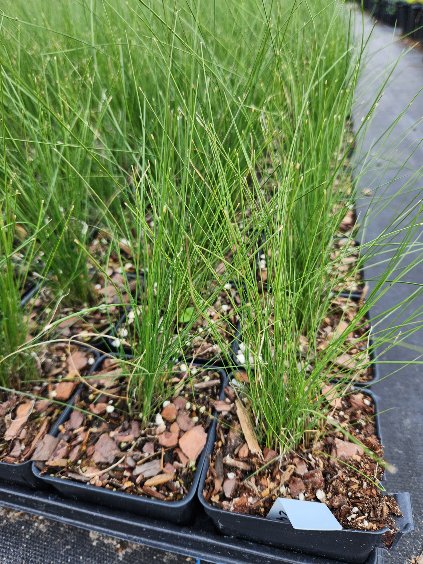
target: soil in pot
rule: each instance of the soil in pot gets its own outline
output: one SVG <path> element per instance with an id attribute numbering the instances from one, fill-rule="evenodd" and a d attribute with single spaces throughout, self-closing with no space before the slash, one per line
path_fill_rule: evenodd
<path id="1" fill-rule="evenodd" d="M 333 275 L 335 280 L 340 280 L 334 286 L 333 291 L 338 292 L 356 294 L 360 294 L 364 291 L 365 287 L 361 271 L 357 269 L 357 264 L 359 260 L 360 249 L 359 244 L 353 239 L 342 237 L 334 241 L 333 249 L 331 253 L 331 260 L 334 264 L 334 268 Z"/>
<path id="2" fill-rule="evenodd" d="M 354 321 L 361 307 L 361 302 L 343 297 L 337 297 L 332 300 L 328 313 L 318 331 L 316 338 L 316 349 L 310 357 L 310 343 L 306 336 L 302 336 L 298 348 L 298 360 L 302 362 L 308 362 L 310 371 L 312 367 L 314 355 L 325 355 L 325 350 L 333 340 L 341 336 L 348 328 L 354 322 L 354 327 L 343 340 L 339 348 L 339 355 L 333 359 L 328 376 L 328 381 L 337 378 L 349 378 L 353 381 L 359 383 L 370 382 L 374 377 L 374 370 L 370 362 L 369 342 L 371 327 L 367 317 Z M 247 344 L 243 340 L 241 324 L 237 346 L 234 352 L 236 364 L 241 367 L 246 367 Z M 254 356 L 250 352 L 249 361 L 250 365 L 254 366 Z M 270 316 L 269 331 L 272 331 L 273 320 Z"/>
<path id="3" fill-rule="evenodd" d="M 133 283 L 130 279 L 134 269 L 128 257 L 128 262 L 121 267 L 121 260 L 114 253 L 108 257 L 108 262 L 105 274 L 92 269 L 90 271 L 93 296 L 93 303 L 82 304 L 79 308 L 75 306 L 67 306 L 57 300 L 52 290 L 47 286 L 43 287 L 28 303 L 27 308 L 29 312 L 29 330 L 31 334 L 36 334 L 42 329 L 63 318 L 63 321 L 55 326 L 52 332 L 55 338 L 67 338 L 75 337 L 81 342 L 90 342 L 98 335 L 108 335 L 122 315 L 123 311 L 123 305 L 128 302 L 127 287 L 130 291 Z M 107 237 L 97 237 L 90 243 L 89 252 L 100 261 L 107 253 L 109 243 Z M 90 307 L 95 309 L 84 314 L 79 313 L 83 310 Z"/>
<path id="4" fill-rule="evenodd" d="M 76 389 L 79 381 L 79 375 L 89 370 L 94 360 L 94 356 L 88 350 L 63 343 L 56 343 L 48 346 L 38 353 L 37 358 L 39 369 L 39 379 L 24 383 L 20 386 L 19 393 L 2 391 L 0 395 L 0 462 L 11 464 L 20 464 L 29 460 L 42 460 L 53 446 L 53 442 L 47 437 L 52 425 L 63 409 L 63 404 L 69 400 Z"/>
<path id="5" fill-rule="evenodd" d="M 168 373 L 169 384 L 175 391 L 172 398 L 160 405 L 154 418 L 147 426 L 142 427 L 136 414 L 129 414 L 126 393 L 126 379 L 122 377 L 122 372 L 114 360 L 107 359 L 102 371 L 87 381 L 88 385 L 83 388 L 68 419 L 60 426 L 57 438 L 57 447 L 41 467 L 42 473 L 119 492 L 152 498 L 162 501 L 177 501 L 186 497 L 194 478 L 197 463 L 206 443 L 208 430 L 213 420 L 214 405 L 218 404 L 221 385 L 221 373 L 213 370 L 196 367 L 189 368 L 182 364 L 176 366 Z"/>
<path id="6" fill-rule="evenodd" d="M 358 321 L 358 325 L 348 334 L 340 349 L 340 354 L 334 359 L 331 373 L 333 377 L 343 377 L 348 376 L 356 382 L 368 382 L 372 380 L 374 376 L 374 372 L 372 367 L 369 363 L 370 358 L 369 343 L 371 327 L 369 321 L 365 318 Z M 320 327 L 317 337 L 317 352 L 325 350 L 328 345 L 332 340 L 346 331 L 357 315 L 361 306 L 360 302 L 346 298 L 338 297 L 332 301 L 330 311 Z M 304 340 L 303 346 L 308 346 Z"/>
<path id="7" fill-rule="evenodd" d="M 264 447 L 261 455 L 252 452 L 249 445 L 251 438 L 248 433 L 244 435 L 235 402 L 235 394 L 232 388 L 226 388 L 228 403 L 218 420 L 215 446 L 213 450 L 203 492 L 206 502 L 217 508 L 230 512 L 257 516 L 265 518 L 276 499 L 280 497 L 325 503 L 345 530 L 377 531 L 388 527 L 394 534 L 395 528 L 395 517 L 401 514 L 397 503 L 393 497 L 383 494 L 378 484 L 383 475 L 383 468 L 379 461 L 384 452 L 374 423 L 375 407 L 372 397 L 361 392 L 355 392 L 343 398 L 334 397 L 327 391 L 331 420 L 344 429 L 347 435 L 329 423 L 325 431 L 320 429 L 309 435 L 307 443 L 300 446 L 294 451 L 278 458 L 278 452 Z M 388 545 L 392 535 L 388 533 L 385 539 Z M 366 449 L 354 443 L 352 439 L 359 441 Z M 369 452 L 373 453 L 377 458 L 372 457 Z"/>
<path id="8" fill-rule="evenodd" d="M 239 320 L 234 306 L 240 306 L 240 297 L 235 286 L 229 282 L 222 289 L 213 304 L 207 308 L 205 317 L 201 317 L 194 323 L 181 346 L 183 351 L 183 356 L 196 362 L 206 361 L 221 364 L 223 360 L 223 349 L 226 343 L 228 350 L 235 337 L 237 324 Z M 134 337 L 132 329 L 134 325 L 134 318 L 137 314 L 142 316 L 142 308 L 137 312 L 129 311 L 122 322 L 117 332 L 118 343 L 131 350 L 134 345 Z M 177 330 L 183 331 L 186 324 L 183 313 Z M 187 311 L 187 319 L 191 317 L 194 307 L 189 307 Z M 213 292 L 214 286 L 210 290 Z"/>

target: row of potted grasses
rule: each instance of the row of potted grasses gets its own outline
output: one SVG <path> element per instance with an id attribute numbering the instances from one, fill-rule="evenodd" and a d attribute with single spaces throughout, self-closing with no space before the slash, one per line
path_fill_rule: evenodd
<path id="1" fill-rule="evenodd" d="M 315 428 L 323 428 L 330 409 L 322 389 L 333 380 L 336 361 L 354 347 L 370 308 L 421 261 L 416 236 L 422 204 L 418 198 L 394 219 L 390 229 L 364 245 L 352 269 L 359 273 L 365 261 L 379 264 L 383 272 L 349 323 L 338 313 L 338 329 L 322 344 L 319 336 L 343 281 L 343 254 L 333 254 L 334 241 L 356 198 L 348 167 L 349 133 L 346 127 L 362 54 L 354 51 L 348 18 L 341 5 L 330 11 L 323 1 L 311 7 L 222 1 L 206 7 L 200 1 L 167 7 L 160 2 L 130 3 L 125 11 L 118 2 L 82 4 L 77 11 L 64 1 L 57 10 L 14 3 L 4 9 L 2 87 L 1 94 L 3 123 L 1 277 L 1 370 L 4 410 L 9 400 L 22 393 L 22 418 L 36 414 L 42 425 L 42 400 L 58 406 L 79 397 L 62 391 L 80 382 L 89 388 L 83 409 L 66 409 L 65 418 L 36 442 L 25 467 L 26 479 L 38 489 L 47 483 L 67 495 L 109 505 L 131 506 L 132 511 L 171 518 L 185 520 L 183 513 L 196 496 L 204 459 L 211 451 L 215 421 L 213 409 L 221 410 L 224 397 L 207 396 L 208 377 L 187 361 L 186 348 L 202 332 L 218 347 L 228 372 L 233 368 L 231 341 L 219 321 L 234 310 L 230 325 L 241 337 L 245 379 L 240 401 L 255 424 L 256 440 L 283 455 L 298 448 Z M 399 345 L 422 324 L 418 307 L 404 320 L 398 315 L 419 296 L 419 286 L 401 303 L 373 319 L 371 351 Z M 102 377 L 89 372 L 95 355 L 81 352 L 78 342 L 93 345 L 93 335 L 113 344 L 118 353 L 111 377 L 112 393 Z M 155 444 L 176 453 L 174 458 L 161 460 L 159 475 L 134 474 Z M 90 441 L 106 419 L 128 431 L 128 417 L 139 422 L 117 444 L 103 433 L 100 446 Z M 13 409 L 8 418 L 8 458 L 26 446 Z M 359 367 L 345 363 L 336 389 L 340 399 L 348 393 Z M 30 278 L 40 286 L 22 311 L 19 301 Z M 3 479 L 15 480 L 21 463 L 2 463 Z M 138 495 L 112 492 L 117 472 L 123 488 L 135 489 Z M 146 449 L 137 461 L 127 451 L 141 442 Z M 31 462 L 44 463 L 43 474 L 59 473 L 64 479 L 41 476 Z M 361 361 L 365 370 L 378 360 L 374 353 Z M 376 535 L 370 535 L 360 560 L 371 550 Z M 354 221 L 346 223 L 348 241 L 354 238 Z M 67 440 L 81 457 L 71 461 Z M 167 463 L 186 480 L 173 479 Z M 164 491 L 185 501 L 161 499 Z M 168 408 L 184 392 L 178 408 Z M 370 216 L 360 214 L 364 230 Z M 132 325 L 122 327 L 122 312 Z M 44 395 L 34 395 L 34 380 Z M 84 466 L 65 473 L 82 459 Z M 111 472 L 111 483 L 101 486 Z M 390 202 L 381 198 L 381 209 Z"/>

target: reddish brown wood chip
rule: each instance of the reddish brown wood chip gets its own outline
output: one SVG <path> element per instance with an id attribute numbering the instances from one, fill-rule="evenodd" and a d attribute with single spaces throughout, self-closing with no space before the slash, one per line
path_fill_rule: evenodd
<path id="1" fill-rule="evenodd" d="M 176 420 L 179 427 L 183 432 L 188 431 L 193 428 L 195 424 L 192 419 L 186 411 L 181 411 L 178 415 Z"/>
<path id="2" fill-rule="evenodd" d="M 179 440 L 179 445 L 183 453 L 187 456 L 189 460 L 196 461 L 198 457 L 202 451 L 206 443 L 207 439 L 207 434 L 204 429 L 201 425 L 197 425 L 185 433 Z"/>
<path id="3" fill-rule="evenodd" d="M 222 400 L 218 400 L 212 403 L 216 411 L 219 412 L 227 412 L 231 410 L 233 404 L 229 404 Z"/>
<path id="4" fill-rule="evenodd" d="M 145 494 L 163 501 L 166 500 L 166 497 L 151 487 L 144 485 L 142 489 Z"/>
<path id="5" fill-rule="evenodd" d="M 88 365 L 88 360 L 89 356 L 87 351 L 81 349 L 77 349 L 70 354 L 67 360 L 67 368 L 69 372 L 78 372 L 83 369 Z"/>
<path id="6" fill-rule="evenodd" d="M 220 385 L 220 380 L 218 379 L 214 379 L 216 380 L 210 380 L 205 382 L 201 382 L 194 384 L 194 389 L 199 390 L 206 389 L 211 387 Z"/>
<path id="7" fill-rule="evenodd" d="M 336 365 L 342 368 L 349 369 L 355 369 L 356 367 L 356 362 L 353 357 L 347 354 L 343 354 L 338 357 L 334 361 Z"/>
<path id="8" fill-rule="evenodd" d="M 68 421 L 68 425 L 69 429 L 76 429 L 82 426 L 84 420 L 84 416 L 83 415 L 80 411 L 74 410 L 73 410 Z"/>
<path id="9" fill-rule="evenodd" d="M 169 473 L 164 473 L 153 477 L 149 479 L 145 482 L 144 487 L 152 487 L 160 485 L 168 482 L 172 480 L 173 479 L 173 475 Z"/>
<path id="10" fill-rule="evenodd" d="M 161 463 L 159 459 L 157 460 L 150 461 L 136 467 L 133 471 L 133 476 L 137 476 L 142 474 L 145 478 L 150 478 L 155 476 L 161 472 Z"/>
<path id="11" fill-rule="evenodd" d="M 104 433 L 99 438 L 95 445 L 95 449 L 93 455 L 93 460 L 96 464 L 103 463 L 112 464 L 120 452 L 115 442 L 108 434 Z"/>
<path id="12" fill-rule="evenodd" d="M 68 381 L 63 381 L 59 383 L 58 383 L 55 389 L 56 392 L 55 399 L 59 401 L 67 401 L 71 396 L 76 387 L 77 383 L 76 382 Z"/>
<path id="13" fill-rule="evenodd" d="M 241 470 L 247 471 L 251 470 L 251 466 L 248 464 L 242 461 L 231 458 L 228 454 L 223 460 L 223 463 L 228 466 L 240 469 Z"/>
<path id="14" fill-rule="evenodd" d="M 297 497 L 299 494 L 304 492 L 306 488 L 304 483 L 301 478 L 293 476 L 290 480 L 289 482 L 289 486 L 290 492 L 293 497 Z"/>
<path id="15" fill-rule="evenodd" d="M 178 442 L 179 433 L 174 433 L 167 431 L 166 431 L 158 436 L 158 440 L 160 445 L 166 448 L 171 448 L 177 446 Z"/>
<path id="16" fill-rule="evenodd" d="M 93 413 L 97 415 L 100 415 L 106 412 L 106 409 L 108 404 L 107 403 L 99 402 L 101 403 L 90 404 L 89 406 L 89 410 Z"/>
<path id="17" fill-rule="evenodd" d="M 45 462 L 45 461 L 49 460 L 55 449 L 60 439 L 47 434 L 43 438 L 38 444 L 33 455 L 31 459 L 34 461 L 41 461 Z"/>
<path id="18" fill-rule="evenodd" d="M 177 410 L 176 406 L 172 403 L 170 403 L 163 409 L 161 414 L 164 420 L 170 422 L 171 422 L 175 421 L 177 414 Z"/>
<path id="19" fill-rule="evenodd" d="M 245 439 L 252 454 L 258 454 L 261 458 L 263 455 L 261 449 L 259 445 L 247 411 L 239 400 L 235 400 L 236 408 L 238 417 Z"/>
<path id="20" fill-rule="evenodd" d="M 46 464 L 50 467 L 66 467 L 67 465 L 68 460 L 63 458 L 57 458 L 47 461 Z"/>
<path id="21" fill-rule="evenodd" d="M 223 490 L 226 497 L 230 499 L 233 498 L 238 484 L 237 480 L 234 478 L 230 479 L 226 479 L 223 484 Z"/>
<path id="22" fill-rule="evenodd" d="M 16 438 L 19 434 L 25 425 L 33 409 L 35 401 L 29 401 L 21 404 L 17 407 L 15 419 L 11 421 L 9 426 L 4 435 L 4 440 L 8 441 Z"/>
<path id="23" fill-rule="evenodd" d="M 363 455 L 363 448 L 353 443 L 336 438 L 335 441 L 334 446 L 332 450 L 332 456 L 341 460 L 350 458 L 354 456 L 359 456 Z"/>

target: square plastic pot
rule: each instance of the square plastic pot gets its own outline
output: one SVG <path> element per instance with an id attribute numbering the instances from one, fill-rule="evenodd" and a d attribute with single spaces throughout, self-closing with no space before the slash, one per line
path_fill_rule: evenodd
<path id="1" fill-rule="evenodd" d="M 411 38 L 414 38 L 414 34 L 416 33 L 416 29 L 419 27 L 420 15 L 421 10 L 422 11 L 423 7 L 419 5 L 409 5 L 407 12 L 407 16 L 406 23 L 404 29 L 404 34 Z"/>
<path id="2" fill-rule="evenodd" d="M 43 488 L 43 484 L 33 472 L 33 462 L 29 460 L 18 464 L 13 464 L 2 462 L 0 462 L 0 481 L 4 481 L 8 483 L 15 484 L 31 488 L 32 489 L 38 489 Z M 63 410 L 53 424 L 51 430 L 48 434 L 53 434 L 54 429 L 58 428 L 68 417 L 68 408 L 64 407 Z M 75 392 L 74 396 L 70 399 L 68 403 L 72 403 L 74 398 L 78 392 Z"/>
<path id="3" fill-rule="evenodd" d="M 405 30 L 407 26 L 408 15 L 408 11 L 410 6 L 411 5 L 406 2 L 399 2 L 397 5 L 397 25 L 402 34 L 404 34 L 407 32 Z"/>
<path id="4" fill-rule="evenodd" d="M 113 509 L 180 524 L 189 523 L 194 517 L 198 501 L 196 494 L 206 456 L 213 444 L 214 437 L 211 431 L 215 422 L 214 419 L 209 428 L 206 445 L 199 459 L 189 493 L 181 501 L 167 502 L 140 496 L 114 491 L 67 479 L 58 478 L 47 474 L 42 475 L 34 462 L 32 470 L 37 480 L 59 492 L 63 497 L 86 503 L 103 506 Z M 220 373 L 221 379 L 220 399 L 224 398 L 224 388 L 227 382 L 227 375 L 222 369 L 212 368 Z M 110 355 L 102 355 L 93 366 L 91 371 L 93 374 Z M 64 423 L 70 416 L 73 408 L 69 406 L 66 410 L 59 424 Z M 58 424 L 52 429 L 52 434 L 57 437 L 60 432 Z M 74 401 L 79 397 L 78 392 Z"/>
<path id="5" fill-rule="evenodd" d="M 0 461 L 0 480 L 13 484 L 21 485 L 32 488 L 38 488 L 41 484 L 34 475 L 32 468 L 33 461 L 29 460 L 24 462 L 16 464 L 6 463 Z M 21 307 L 23 307 L 27 304 L 40 288 L 40 286 L 36 285 L 23 294 L 21 301 Z M 64 411 L 58 417 L 56 425 L 61 423 Z"/>
<path id="6" fill-rule="evenodd" d="M 204 486 L 214 445 L 211 442 L 207 455 L 207 459 L 202 471 L 199 487 L 199 499 L 206 513 L 213 522 L 217 530 L 223 535 L 260 543 L 267 545 L 339 560 L 351 563 L 364 563 L 375 549 L 383 546 L 383 538 L 388 529 L 373 532 L 344 529 L 340 531 L 311 531 L 294 529 L 290 523 L 270 520 L 260 517 L 235 513 L 216 508 L 207 502 L 203 495 Z M 394 543 L 398 542 L 400 536 L 414 529 L 410 498 L 408 493 L 394 494 L 402 512 L 402 517 L 397 519 L 397 526 L 398 530 Z M 378 418 L 377 399 L 370 391 L 363 391 L 375 401 L 375 412 L 376 432 L 381 440 L 380 430 Z M 214 437 L 216 433 L 216 425 L 214 425 L 213 433 Z"/>

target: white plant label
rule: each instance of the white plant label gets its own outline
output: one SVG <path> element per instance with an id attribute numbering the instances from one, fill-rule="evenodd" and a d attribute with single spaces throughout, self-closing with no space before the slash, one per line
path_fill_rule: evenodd
<path id="1" fill-rule="evenodd" d="M 283 498 L 278 498 L 273 505 L 267 516 L 268 519 L 275 520 L 291 524 L 294 529 L 304 530 L 331 531 L 342 530 L 342 526 L 324 503 L 289 499 Z"/>

